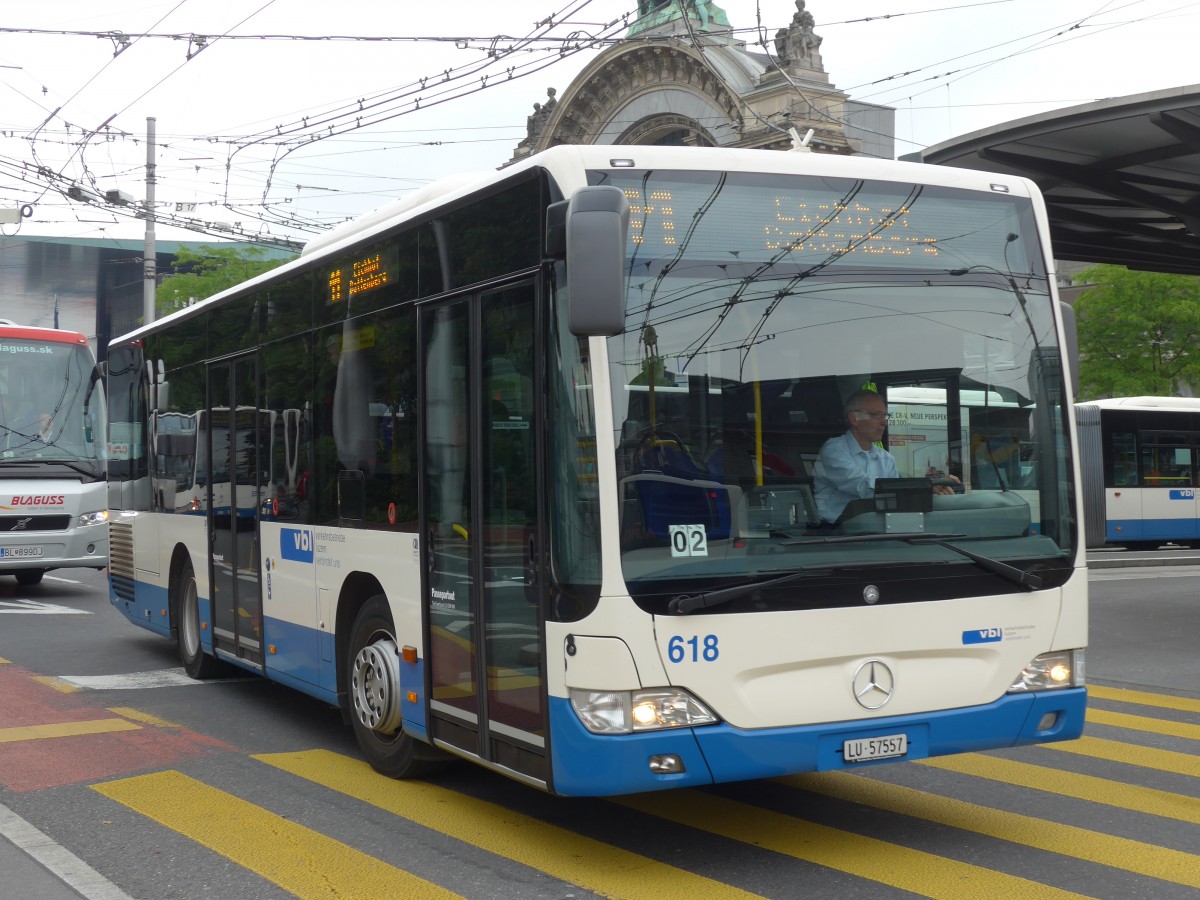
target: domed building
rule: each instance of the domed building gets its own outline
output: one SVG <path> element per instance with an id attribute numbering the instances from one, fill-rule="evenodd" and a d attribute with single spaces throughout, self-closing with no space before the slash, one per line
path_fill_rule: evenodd
<path id="1" fill-rule="evenodd" d="M 812 151 L 894 158 L 894 109 L 850 100 L 832 84 L 822 62 L 813 16 L 805 10 L 805 0 L 798 0 L 792 21 L 751 50 L 746 41 L 738 38 L 722 8 L 703 0 L 639 0 L 639 15 L 622 40 L 606 49 L 559 96 L 553 88 L 528 118 L 526 138 L 517 146 L 511 162 L 558 144 L 641 144 L 790 149 L 795 138 L 805 140 Z"/>

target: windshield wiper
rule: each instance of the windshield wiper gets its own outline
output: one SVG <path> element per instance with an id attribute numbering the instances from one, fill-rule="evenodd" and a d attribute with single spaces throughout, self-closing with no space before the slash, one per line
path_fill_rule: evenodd
<path id="1" fill-rule="evenodd" d="M 998 575 L 1030 591 L 1041 589 L 1043 583 L 1041 577 L 1033 573 L 989 557 L 983 556 L 943 540 L 935 540 L 929 542 L 953 551 L 969 559 L 987 571 Z"/>
<path id="2" fill-rule="evenodd" d="M 763 589 L 776 587 L 811 576 L 811 570 L 806 567 L 789 574 L 766 580 L 737 585 L 717 590 L 692 594 L 679 594 L 668 602 L 668 611 L 678 615 L 685 615 L 695 610 L 723 604 Z"/>
<path id="3" fill-rule="evenodd" d="M 1041 589 L 1043 582 L 1038 575 L 989 557 L 983 556 L 949 542 L 949 540 L 964 538 L 966 534 L 952 534 L 913 532 L 834 536 L 786 542 L 786 546 L 805 544 L 859 543 L 878 541 L 896 541 L 913 544 L 922 543 L 931 543 L 949 550 L 969 559 L 987 571 L 1000 576 L 1031 591 Z"/>

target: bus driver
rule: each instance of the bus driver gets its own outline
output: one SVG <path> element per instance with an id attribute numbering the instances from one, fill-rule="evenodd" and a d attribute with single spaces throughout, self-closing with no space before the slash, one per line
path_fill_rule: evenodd
<path id="1" fill-rule="evenodd" d="M 851 500 L 872 498 L 877 478 L 897 478 L 898 474 L 895 460 L 880 444 L 888 423 L 889 414 L 881 395 L 869 389 L 861 389 L 850 395 L 843 408 L 849 428 L 844 434 L 827 440 L 820 450 L 814 476 L 815 498 L 822 523 L 835 524 Z M 954 494 L 954 488 L 949 485 L 933 485 L 934 494 Z"/>

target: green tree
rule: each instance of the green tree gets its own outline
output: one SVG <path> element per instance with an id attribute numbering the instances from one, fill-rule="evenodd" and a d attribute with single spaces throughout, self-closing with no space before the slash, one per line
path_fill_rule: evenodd
<path id="1" fill-rule="evenodd" d="M 197 249 L 180 248 L 174 258 L 174 273 L 165 278 L 156 290 L 156 316 L 164 316 L 276 267 L 294 257 L 268 258 L 266 249 L 242 244 L 234 247 L 216 247 L 203 245 Z"/>
<path id="2" fill-rule="evenodd" d="M 1083 291 L 1075 303 L 1080 356 L 1080 400 L 1110 396 L 1177 396 L 1180 382 L 1200 387 L 1200 277 L 1130 270 L 1116 265 L 1097 265 L 1078 274 L 1076 280 L 1095 285 Z"/>

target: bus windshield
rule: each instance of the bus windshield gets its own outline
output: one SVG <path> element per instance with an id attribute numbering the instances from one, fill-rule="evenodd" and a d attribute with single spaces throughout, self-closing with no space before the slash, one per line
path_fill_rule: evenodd
<path id="1" fill-rule="evenodd" d="M 25 468 L 65 469 L 96 479 L 104 478 L 103 442 L 106 434 L 105 408 L 98 381 L 94 379 L 92 355 L 87 347 L 70 343 L 13 337 L 0 342 L 0 463 L 19 463 Z"/>
<path id="2" fill-rule="evenodd" d="M 831 586 L 849 570 L 871 566 L 876 581 L 922 585 L 884 598 L 932 599 L 930 580 L 955 581 L 956 596 L 1020 590 L 1020 578 L 1004 580 L 971 556 L 1001 561 L 1019 572 L 1036 570 L 1045 586 L 1066 580 L 1074 539 L 1071 475 L 1062 380 L 1050 289 L 1029 199 L 998 191 L 991 194 L 924 185 L 798 176 L 619 170 L 592 173 L 592 183 L 620 186 L 631 206 L 627 259 L 626 330 L 608 341 L 616 443 L 622 561 L 628 587 L 640 604 L 653 611 L 681 593 L 715 591 L 807 570 L 822 590 L 805 591 L 805 580 L 746 599 L 737 609 L 838 604 Z M 864 397 L 882 427 L 874 440 L 878 468 L 867 487 L 835 484 L 831 453 L 867 453 L 848 430 L 847 403 Z"/>

